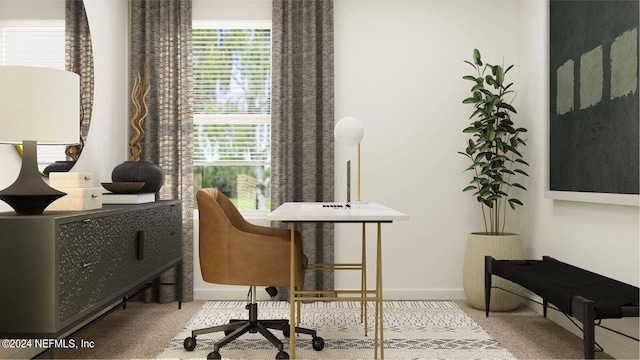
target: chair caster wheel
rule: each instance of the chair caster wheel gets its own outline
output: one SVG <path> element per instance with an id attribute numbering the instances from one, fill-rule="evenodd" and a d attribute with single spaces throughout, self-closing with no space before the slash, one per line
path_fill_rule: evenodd
<path id="1" fill-rule="evenodd" d="M 185 350 L 189 351 L 193 351 L 195 349 L 196 345 L 196 341 L 195 337 L 187 337 L 184 341 L 183 345 Z"/>
<path id="2" fill-rule="evenodd" d="M 288 353 L 284 351 L 279 351 L 276 356 L 276 360 L 281 360 L 290 359 L 290 357 Z"/>
<path id="3" fill-rule="evenodd" d="M 313 349 L 317 351 L 321 351 L 324 347 L 324 339 L 321 337 L 314 337 L 312 340 L 312 345 Z"/>
<path id="4" fill-rule="evenodd" d="M 218 360 L 223 359 L 218 351 L 213 351 L 207 355 L 207 360 Z"/>

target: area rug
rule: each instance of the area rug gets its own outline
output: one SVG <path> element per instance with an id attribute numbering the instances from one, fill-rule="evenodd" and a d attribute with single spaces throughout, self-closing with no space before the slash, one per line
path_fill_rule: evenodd
<path id="1" fill-rule="evenodd" d="M 452 301 L 384 301 L 384 357 L 391 360 L 420 359 L 514 359 L 514 357 Z M 296 338 L 296 358 L 301 359 L 374 359 L 373 347 L 374 305 L 370 302 L 368 310 L 369 335 L 364 336 L 364 327 L 360 320 L 360 304 L 356 302 L 315 302 L 302 304 L 301 327 L 314 328 L 326 343 L 322 351 L 313 350 L 310 336 L 300 335 Z M 247 317 L 246 303 L 213 301 L 206 303 L 157 358 L 162 359 L 205 359 L 212 350 L 215 341 L 223 337 L 223 333 L 198 335 L 196 348 L 190 352 L 183 349 L 184 339 L 191 335 L 191 330 L 222 324 L 231 319 L 242 319 Z M 220 353 L 223 359 L 274 359 L 278 350 L 259 334 L 246 334 L 221 348 Z M 260 319 L 289 318 L 289 302 L 261 301 L 258 306 Z M 288 339 L 279 332 L 273 333 L 284 342 L 285 349 L 288 353 Z"/>

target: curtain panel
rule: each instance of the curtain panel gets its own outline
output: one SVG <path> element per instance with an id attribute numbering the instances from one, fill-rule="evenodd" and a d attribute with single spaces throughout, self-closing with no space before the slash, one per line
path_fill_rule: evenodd
<path id="1" fill-rule="evenodd" d="M 298 201 L 334 201 L 334 52 L 333 29 L 333 0 L 273 0 L 272 23 L 272 203 L 274 209 L 285 202 Z M 332 224 L 302 224 L 297 227 L 302 233 L 305 254 L 309 257 L 309 263 L 332 263 L 334 256 L 334 228 Z M 306 274 L 304 289 L 334 289 L 333 272 L 319 271 Z M 288 288 L 280 289 L 280 299 L 289 299 Z"/>
<path id="2" fill-rule="evenodd" d="M 82 151 L 88 135 L 92 113 L 94 93 L 94 68 L 91 35 L 83 1 L 71 0 L 65 0 L 65 66 L 66 70 L 76 73 L 80 76 L 80 94 L 81 98 L 80 103 L 81 106 L 79 123 L 80 129 L 80 139 L 79 144 L 67 146 L 65 153 L 74 160 L 78 159 Z"/>
<path id="3" fill-rule="evenodd" d="M 165 173 L 165 181 L 159 192 L 159 199 L 181 199 L 183 213 L 182 244 L 183 264 L 182 268 L 183 294 L 183 301 L 193 301 L 193 168 L 192 164 L 193 152 L 192 68 L 192 0 L 131 0 L 131 79 L 136 79 L 146 66 L 147 76 L 147 83 L 151 88 L 147 98 L 148 114 L 143 125 L 145 135 L 141 142 L 142 149 L 141 160 L 151 161 L 159 165 Z M 175 301 L 175 287 L 161 286 L 157 297 L 160 302 Z M 165 274 L 160 282 L 171 282 L 174 274 Z"/>

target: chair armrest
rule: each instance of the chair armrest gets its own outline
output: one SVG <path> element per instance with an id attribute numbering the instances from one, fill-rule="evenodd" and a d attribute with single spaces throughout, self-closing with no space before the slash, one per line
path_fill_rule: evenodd
<path id="1" fill-rule="evenodd" d="M 290 231 L 282 229 L 272 232 L 283 236 L 270 236 L 258 233 L 252 233 L 239 230 L 235 228 L 230 228 L 228 245 L 227 249 L 229 278 L 236 278 L 235 283 L 241 285 L 290 286 Z M 302 286 L 306 267 L 307 259 L 303 252 L 300 233 L 296 231 L 295 238 L 296 266 L 296 286 Z M 263 231 L 269 233 L 272 231 Z"/>

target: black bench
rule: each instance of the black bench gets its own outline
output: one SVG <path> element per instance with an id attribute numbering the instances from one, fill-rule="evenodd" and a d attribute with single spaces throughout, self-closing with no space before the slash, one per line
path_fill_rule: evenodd
<path id="1" fill-rule="evenodd" d="M 486 316 L 489 317 L 489 310 L 491 291 L 492 275 L 498 276 L 516 283 L 538 295 L 543 299 L 543 313 L 546 318 L 548 304 L 552 304 L 560 311 L 580 321 L 583 325 L 584 356 L 589 359 L 595 357 L 595 325 L 597 320 L 604 319 L 630 317 L 638 317 L 640 312 L 639 303 L 639 288 L 577 267 L 559 261 L 545 255 L 542 260 L 497 260 L 490 256 L 485 256 L 485 294 Z"/>

